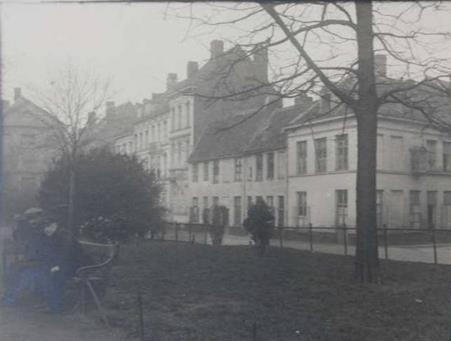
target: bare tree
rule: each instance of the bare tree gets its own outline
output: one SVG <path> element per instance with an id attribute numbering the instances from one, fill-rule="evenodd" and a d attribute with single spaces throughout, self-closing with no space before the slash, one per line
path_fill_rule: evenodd
<path id="1" fill-rule="evenodd" d="M 33 91 L 33 101 L 46 111 L 38 117 L 50 130 L 49 146 L 58 149 L 59 157 L 64 158 L 69 165 L 69 189 L 67 205 L 68 215 L 67 227 L 77 236 L 77 231 L 74 220 L 76 206 L 75 199 L 75 189 L 77 181 L 77 160 L 80 154 L 95 141 L 94 129 L 96 122 L 95 112 L 98 111 L 111 94 L 111 82 L 93 73 L 68 62 L 49 77 L 49 81 L 46 87 Z"/>
<path id="2" fill-rule="evenodd" d="M 357 204 L 357 239 L 355 263 L 355 275 L 360 281 L 376 282 L 380 279 L 378 253 L 376 205 L 376 170 L 377 120 L 379 108 L 393 102 L 423 114 L 431 126 L 449 129 L 449 102 L 445 99 L 449 94 L 448 78 L 451 68 L 443 53 L 443 46 L 449 46 L 450 33 L 437 26 L 428 28 L 427 20 L 447 9 L 446 5 L 436 2 L 387 3 L 367 1 L 343 2 L 305 1 L 301 3 L 212 3 L 209 10 L 195 8 L 197 4 L 175 9 L 176 16 L 189 19 L 191 31 L 204 27 L 216 29 L 220 26 L 227 26 L 237 32 L 231 41 L 247 51 L 243 59 L 264 49 L 270 49 L 276 62 L 271 69 L 272 77 L 270 81 L 255 80 L 255 86 L 244 90 L 231 89 L 226 98 L 240 98 L 244 95 L 252 96 L 265 90 L 281 98 L 291 98 L 303 94 L 314 94 L 321 97 L 326 92 L 332 95 L 332 106 L 328 113 L 340 109 L 346 113 L 348 109 L 356 116 L 358 131 Z M 375 57 L 379 54 L 389 56 L 397 73 L 397 80 L 387 77 L 382 70 L 375 70 Z M 206 95 L 216 99 L 223 98 L 223 94 L 216 96 Z"/>

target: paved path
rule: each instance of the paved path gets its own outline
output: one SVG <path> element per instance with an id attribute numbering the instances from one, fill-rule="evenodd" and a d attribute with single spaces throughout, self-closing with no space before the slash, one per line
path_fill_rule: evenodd
<path id="1" fill-rule="evenodd" d="M 27 311 L 22 308 L 16 308 L 2 307 L 0 310 L 0 340 L 3 341 L 99 341 L 116 341 L 125 340 L 117 330 L 108 330 L 101 325 L 89 319 L 85 316 L 74 314 L 57 316 L 38 312 Z"/>
<path id="2" fill-rule="evenodd" d="M 434 263 L 434 253 L 432 245 L 408 245 L 404 246 L 389 246 L 387 252 L 388 259 L 402 261 Z M 315 242 L 313 246 L 313 251 L 316 252 L 345 255 L 345 246 L 342 244 L 323 243 Z M 437 260 L 439 264 L 451 264 L 451 244 L 437 244 Z M 223 245 L 248 245 L 250 240 L 249 236 L 244 236 L 225 234 L 223 241 Z M 310 250 L 310 246 L 308 242 L 292 240 L 283 240 L 283 247 L 301 250 Z M 197 242 L 204 243 L 205 237 L 203 233 L 195 233 Z M 355 246 L 347 246 L 347 255 L 355 255 Z M 379 257 L 385 260 L 386 256 L 384 247 L 379 247 Z M 270 244 L 275 247 L 280 247 L 280 243 L 278 239 L 273 239 Z M 181 232 L 178 238 L 188 240 L 187 233 Z M 208 242 L 210 245 L 211 241 L 208 237 Z"/>

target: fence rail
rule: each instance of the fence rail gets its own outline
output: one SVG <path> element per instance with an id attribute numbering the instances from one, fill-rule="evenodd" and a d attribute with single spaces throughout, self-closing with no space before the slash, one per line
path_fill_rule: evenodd
<path id="1" fill-rule="evenodd" d="M 451 229 L 388 228 L 385 226 L 377 230 L 378 235 L 379 255 L 381 259 L 424 262 L 438 264 L 451 264 Z M 270 243 L 272 247 L 291 248 L 316 252 L 349 255 L 355 255 L 356 233 L 357 228 L 344 226 L 338 227 L 315 227 L 311 225 L 305 227 L 275 227 Z M 164 229 L 154 238 L 162 240 L 208 244 L 212 244 L 210 235 L 211 225 L 194 223 L 167 223 Z M 246 231 L 240 226 L 228 226 L 225 230 L 223 245 L 248 245 L 252 242 Z"/>

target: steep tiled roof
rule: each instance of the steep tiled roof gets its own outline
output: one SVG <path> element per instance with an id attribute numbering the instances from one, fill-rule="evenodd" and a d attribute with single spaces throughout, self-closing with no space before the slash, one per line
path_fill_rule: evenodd
<path id="1" fill-rule="evenodd" d="M 190 158 L 189 162 L 200 162 L 214 159 L 235 157 L 253 153 L 280 149 L 286 146 L 285 132 L 282 130 L 288 123 L 307 109 L 311 104 L 305 105 L 301 104 L 286 108 L 280 108 L 268 107 L 258 112 L 255 109 L 240 113 L 220 122 L 218 121 L 211 124 L 196 146 Z"/>

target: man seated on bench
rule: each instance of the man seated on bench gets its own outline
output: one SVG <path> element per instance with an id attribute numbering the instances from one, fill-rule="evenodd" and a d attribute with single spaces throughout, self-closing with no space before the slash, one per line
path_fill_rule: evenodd
<path id="1" fill-rule="evenodd" d="M 80 264 L 81 258 L 81 248 L 76 248 L 76 243 L 71 240 L 69 245 L 68 237 L 61 233 L 57 233 L 58 227 L 55 222 L 41 229 L 39 225 L 34 224 L 32 229 L 26 238 L 25 259 L 20 264 L 16 265 L 19 269 L 19 274 L 15 280 L 11 281 L 2 300 L 3 304 L 8 305 L 14 305 L 22 294 L 28 289 L 34 287 L 37 291 L 37 293 L 43 296 L 47 302 L 52 313 L 59 313 L 61 309 L 64 286 L 68 278 L 71 278 Z"/>

